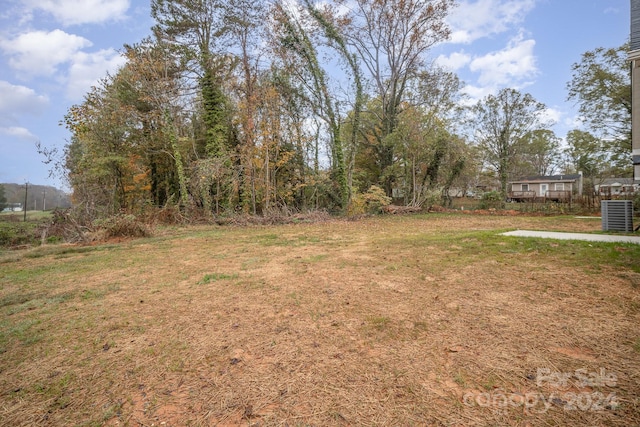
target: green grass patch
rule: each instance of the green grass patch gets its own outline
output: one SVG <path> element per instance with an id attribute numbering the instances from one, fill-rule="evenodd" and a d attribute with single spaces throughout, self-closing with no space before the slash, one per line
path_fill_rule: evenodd
<path id="1" fill-rule="evenodd" d="M 512 263 L 521 263 L 530 257 L 556 257 L 573 265 L 586 265 L 591 268 L 600 268 L 607 266 L 631 268 L 634 272 L 640 272 L 640 245 L 628 243 L 606 242 L 594 242 L 506 236 L 500 235 L 509 229 L 498 230 L 485 231 L 455 231 L 445 230 L 440 233 L 423 233 L 407 236 L 386 238 L 376 242 L 382 247 L 386 247 L 388 251 L 399 251 L 404 247 L 408 249 L 419 247 L 433 248 L 448 255 L 440 257 L 437 271 L 461 265 L 483 258 L 496 258 L 499 262 Z"/>
<path id="2" fill-rule="evenodd" d="M 41 332 L 34 327 L 39 326 L 42 320 L 35 318 L 27 318 L 11 324 L 8 330 L 8 335 L 17 338 L 23 345 L 31 345 L 37 343 L 43 338 Z M 1 337 L 0 342 L 4 341 Z"/>
<path id="3" fill-rule="evenodd" d="M 202 279 L 197 283 L 200 284 L 206 284 L 222 280 L 233 280 L 238 278 L 240 276 L 236 273 L 231 274 L 221 273 L 211 273 L 209 274 L 205 274 Z"/>
<path id="4" fill-rule="evenodd" d="M 29 301 L 35 297 L 35 294 L 31 293 L 32 294 L 21 294 L 14 293 L 3 296 L 0 300 L 0 308 L 15 305 L 20 305 L 25 303 Z"/>
<path id="5" fill-rule="evenodd" d="M 456 371 L 453 376 L 453 381 L 461 387 L 466 387 L 467 383 L 467 381 L 466 374 L 461 370 Z"/>
<path id="6" fill-rule="evenodd" d="M 269 233 L 267 234 L 263 234 L 250 238 L 249 241 L 260 244 L 262 246 L 296 247 L 322 243 L 326 242 L 326 239 L 317 236 L 304 234 L 300 235 L 286 236 L 281 233 Z"/>
<path id="7" fill-rule="evenodd" d="M 264 234 L 256 236 L 253 240 L 257 243 L 263 246 L 290 246 L 294 244 L 294 240 L 287 239 L 278 234 L 271 233 L 269 234 Z"/>
<path id="8" fill-rule="evenodd" d="M 104 298 L 105 294 L 107 293 L 103 290 L 99 289 L 86 289 L 81 292 L 80 296 L 82 300 L 88 300 Z"/>
<path id="9" fill-rule="evenodd" d="M 95 252 L 105 252 L 120 249 L 121 246 L 112 244 L 106 245 L 86 246 L 64 245 L 51 245 L 39 246 L 28 250 L 5 252 L 4 256 L 0 258 L 0 265 L 17 262 L 26 259 L 36 259 L 50 256 L 54 258 L 67 258 L 74 255 L 83 254 L 87 254 Z"/>

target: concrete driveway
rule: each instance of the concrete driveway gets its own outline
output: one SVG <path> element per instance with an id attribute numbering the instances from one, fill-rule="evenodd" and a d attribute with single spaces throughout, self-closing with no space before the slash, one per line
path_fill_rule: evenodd
<path id="1" fill-rule="evenodd" d="M 526 230 L 517 230 L 509 232 L 503 233 L 501 234 L 507 236 L 545 238 L 565 240 L 575 240 L 601 242 L 618 242 L 640 244 L 640 236 L 593 234 L 579 233 L 557 232 L 534 231 Z"/>

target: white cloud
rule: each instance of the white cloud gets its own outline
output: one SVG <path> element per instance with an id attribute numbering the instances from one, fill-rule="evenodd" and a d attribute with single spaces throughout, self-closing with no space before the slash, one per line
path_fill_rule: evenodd
<path id="1" fill-rule="evenodd" d="M 468 95 L 470 105 L 491 94 L 495 94 L 500 88 L 509 87 L 516 89 L 520 89 L 531 84 L 538 73 L 535 57 L 533 51 L 535 40 L 523 40 L 521 34 L 510 41 L 504 49 L 481 56 L 475 57 L 469 62 L 469 70 L 479 74 L 475 85 L 466 85 L 463 90 Z M 556 122 L 555 114 L 561 114 L 556 110 L 548 110 L 549 118 Z"/>
<path id="2" fill-rule="evenodd" d="M 6 118 L 25 113 L 37 114 L 42 113 L 49 103 L 49 100 L 46 96 L 38 95 L 33 89 L 19 85 L 14 85 L 5 81 L 0 81 L 0 115 Z"/>
<path id="3" fill-rule="evenodd" d="M 19 125 L 21 117 L 28 114 L 37 115 L 42 114 L 49 104 L 49 100 L 46 96 L 38 95 L 33 89 L 19 85 L 14 85 L 8 82 L 0 80 L 0 134 L 15 138 L 31 141 L 36 141 L 37 137 L 31 133 L 28 129 Z"/>
<path id="4" fill-rule="evenodd" d="M 452 31 L 450 42 L 455 43 L 470 43 L 481 38 L 504 32 L 522 23 L 525 17 L 535 6 L 537 0 L 462 0 L 447 19 Z"/>
<path id="5" fill-rule="evenodd" d="M 27 0 L 27 4 L 33 10 L 41 10 L 50 14 L 65 26 L 92 23 L 100 23 L 124 18 L 126 13 L 130 6 L 130 0 Z"/>
<path id="6" fill-rule="evenodd" d="M 450 69 L 451 71 L 455 71 L 460 69 L 467 65 L 471 62 L 471 56 L 463 51 L 458 52 L 452 52 L 449 56 L 441 55 L 437 58 L 435 62 L 439 65 L 446 68 Z"/>
<path id="7" fill-rule="evenodd" d="M 533 52 L 535 44 L 535 39 L 523 40 L 522 34 L 510 41 L 505 49 L 487 54 L 483 56 L 474 58 L 469 65 L 469 69 L 473 72 L 479 73 L 478 83 L 483 86 L 495 88 L 500 87 L 525 87 L 533 82 L 527 80 L 533 79 L 538 73 L 535 56 Z"/>
<path id="8" fill-rule="evenodd" d="M 94 52 L 84 52 L 84 48 L 92 46 L 92 42 L 84 38 L 57 29 L 49 32 L 43 31 L 33 31 L 22 34 L 10 40 L 0 40 L 0 48 L 10 55 L 9 63 L 12 68 L 20 73 L 21 78 L 37 76 L 46 76 L 55 77 L 59 84 L 66 84 L 66 92 L 68 97 L 75 100 L 80 98 L 101 78 L 105 77 L 107 72 L 114 72 L 126 61 L 114 48 L 104 49 Z"/>
<path id="9" fill-rule="evenodd" d="M 16 138 L 31 141 L 36 141 L 39 139 L 34 135 L 27 129 L 23 127 L 12 126 L 10 127 L 0 127 L 0 133 Z"/>
<path id="10" fill-rule="evenodd" d="M 91 54 L 82 52 L 78 52 L 74 57 L 68 73 L 67 96 L 71 99 L 76 100 L 82 98 L 92 86 L 96 85 L 99 80 L 107 75 L 107 72 L 114 74 L 126 61 L 115 49 L 105 49 Z"/>
<path id="11" fill-rule="evenodd" d="M 563 112 L 556 108 L 551 107 L 547 107 L 541 115 L 542 120 L 546 122 L 550 122 L 556 124 L 556 123 L 560 123 L 564 114 Z"/>
<path id="12" fill-rule="evenodd" d="M 20 35 L 11 40 L 0 40 L 0 47 L 11 56 L 9 63 L 12 68 L 32 76 L 39 75 L 50 75 L 56 72 L 59 65 L 69 61 L 83 48 L 91 46 L 91 42 L 85 38 L 67 33 L 61 30 L 57 29 L 49 32 L 43 31 L 31 31 Z"/>

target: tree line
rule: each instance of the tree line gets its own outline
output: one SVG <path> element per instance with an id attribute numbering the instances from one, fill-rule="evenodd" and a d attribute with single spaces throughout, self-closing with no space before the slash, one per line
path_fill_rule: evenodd
<path id="1" fill-rule="evenodd" d="M 429 50 L 451 34 L 444 20 L 454 6 L 454 0 L 336 0 L 319 6 L 308 0 L 298 2 L 238 0 L 152 0 L 151 9 L 155 24 L 151 37 L 124 47 L 125 65 L 90 90 L 81 103 L 70 108 L 62 122 L 72 134 L 64 152 L 62 166 L 73 193 L 74 202 L 95 216 L 173 205 L 187 212 L 209 215 L 240 213 L 263 214 L 319 209 L 342 213 L 355 209 L 357 199 L 379 193 L 413 207 L 449 202 L 453 189 L 464 192 L 487 180 L 495 180 L 504 194 L 509 179 L 521 175 L 580 170 L 588 174 L 625 173 L 630 170 L 630 94 L 624 47 L 584 53 L 581 64 L 575 64 L 567 96 L 578 103 L 586 126 L 567 135 L 564 151 L 546 116 L 546 107 L 528 94 L 508 88 L 465 108 L 464 83 L 454 74 L 429 62 Z"/>
<path id="2" fill-rule="evenodd" d="M 68 194 L 63 191 L 51 186 L 38 185 L 30 184 L 0 183 L 0 211 L 8 207 L 16 207 L 19 205 L 20 209 L 24 209 L 25 201 L 25 196 L 27 196 L 26 205 L 26 210 L 50 210 L 58 208 L 67 208 L 71 206 L 71 202 Z"/>

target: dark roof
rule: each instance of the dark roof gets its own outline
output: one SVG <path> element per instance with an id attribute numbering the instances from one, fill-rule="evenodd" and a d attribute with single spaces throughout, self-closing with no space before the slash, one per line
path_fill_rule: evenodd
<path id="1" fill-rule="evenodd" d="M 563 175 L 541 176 L 542 175 L 534 176 L 530 176 L 515 180 L 511 182 L 535 182 L 558 181 L 574 181 L 578 180 L 581 176 L 581 174 L 561 174 Z"/>

